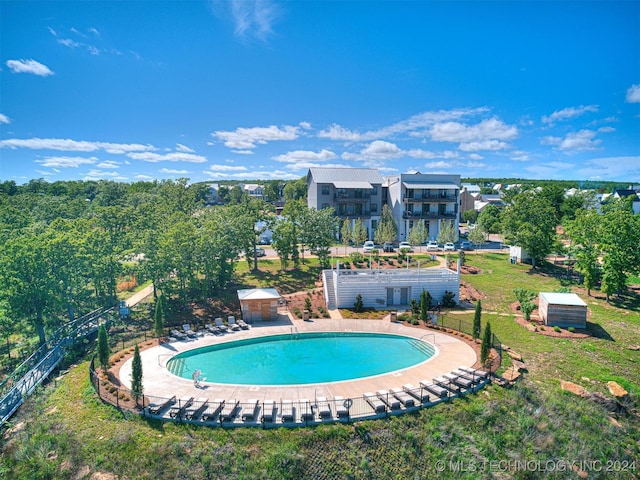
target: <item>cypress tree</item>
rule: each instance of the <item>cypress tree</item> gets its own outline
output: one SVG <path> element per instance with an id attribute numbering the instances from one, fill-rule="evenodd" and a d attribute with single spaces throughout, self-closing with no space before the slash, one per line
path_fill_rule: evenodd
<path id="1" fill-rule="evenodd" d="M 98 359 L 99 363 L 104 370 L 106 370 L 110 367 L 110 363 L 109 359 L 110 353 L 108 342 L 108 338 L 106 329 L 104 324 L 99 327 L 98 334 Z"/>
<path id="2" fill-rule="evenodd" d="M 490 352 L 491 348 L 491 340 L 492 336 L 490 324 L 491 323 L 487 322 L 482 340 L 481 347 L 481 353 L 480 358 L 483 365 L 485 364 L 489 357 Z"/>
<path id="3" fill-rule="evenodd" d="M 481 315 L 482 313 L 481 300 L 478 300 L 476 304 L 473 325 L 473 338 L 476 339 L 480 337 L 481 327 Z"/>
<path id="4" fill-rule="evenodd" d="M 154 329 L 154 334 L 158 337 L 163 336 L 164 332 L 164 319 L 166 315 L 165 310 L 165 300 L 164 293 L 157 298 L 155 312 Z"/>
<path id="5" fill-rule="evenodd" d="M 420 296 L 420 319 L 426 322 L 428 315 L 428 308 L 427 301 L 426 292 L 423 288 L 421 295 Z"/>
<path id="6" fill-rule="evenodd" d="M 137 405 L 139 399 L 142 395 L 143 391 L 142 378 L 143 374 L 139 346 L 136 344 L 134 351 L 132 362 L 131 383 L 131 389 L 132 395 L 135 400 Z"/>

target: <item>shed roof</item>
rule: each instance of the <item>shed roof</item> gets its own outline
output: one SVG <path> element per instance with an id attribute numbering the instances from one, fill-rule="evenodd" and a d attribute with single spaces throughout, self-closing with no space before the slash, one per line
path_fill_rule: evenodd
<path id="1" fill-rule="evenodd" d="M 265 288 L 261 289 L 242 289 L 237 291 L 237 294 L 240 301 L 245 300 L 278 299 L 282 297 L 280 295 L 275 288 Z"/>
<path id="2" fill-rule="evenodd" d="M 544 297 L 548 304 L 586 307 L 588 305 L 574 293 L 567 293 L 545 292 L 541 292 L 539 297 L 543 298 Z"/>

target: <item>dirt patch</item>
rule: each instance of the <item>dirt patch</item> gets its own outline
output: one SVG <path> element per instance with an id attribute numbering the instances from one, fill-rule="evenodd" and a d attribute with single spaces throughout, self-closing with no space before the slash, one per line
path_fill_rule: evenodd
<path id="1" fill-rule="evenodd" d="M 465 301 L 470 302 L 475 302 L 481 299 L 486 298 L 486 295 L 474 287 L 465 282 L 461 280 L 460 287 L 460 303 Z"/>
<path id="2" fill-rule="evenodd" d="M 310 318 L 320 318 L 325 317 L 326 308 L 326 303 L 322 287 L 304 292 L 300 292 L 281 296 L 286 300 L 288 309 L 295 318 L 302 319 L 302 312 L 310 306 Z M 295 314 L 299 311 L 300 315 Z"/>
<path id="3" fill-rule="evenodd" d="M 467 265 L 463 265 L 460 270 L 461 274 L 474 274 L 472 275 L 481 274 L 483 270 L 479 268 L 474 266 Z"/>

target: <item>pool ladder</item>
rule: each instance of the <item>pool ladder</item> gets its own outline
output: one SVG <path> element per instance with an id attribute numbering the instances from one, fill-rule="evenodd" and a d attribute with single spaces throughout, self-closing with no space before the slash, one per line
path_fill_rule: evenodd
<path id="1" fill-rule="evenodd" d="M 298 332 L 299 334 L 297 327 L 291 327 L 291 333 L 293 340 L 298 339 Z"/>

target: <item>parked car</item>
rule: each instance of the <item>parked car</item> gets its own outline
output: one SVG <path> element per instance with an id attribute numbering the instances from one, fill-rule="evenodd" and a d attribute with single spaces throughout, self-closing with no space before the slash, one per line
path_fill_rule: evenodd
<path id="1" fill-rule="evenodd" d="M 409 252 L 413 252 L 413 248 L 409 242 L 400 242 L 398 248 L 399 251 L 405 250 Z"/>
<path id="2" fill-rule="evenodd" d="M 444 245 L 444 251 L 455 251 L 455 247 L 454 243 L 449 242 Z"/>
<path id="3" fill-rule="evenodd" d="M 389 242 L 385 242 L 383 245 L 383 251 L 386 252 L 394 252 L 396 247 L 395 246 L 394 244 Z"/>
<path id="4" fill-rule="evenodd" d="M 254 250 L 254 255 L 257 257 L 261 257 L 266 255 L 266 253 L 264 249 L 259 247 L 256 247 Z"/>
<path id="5" fill-rule="evenodd" d="M 372 241 L 366 241 L 363 246 L 363 252 L 365 253 L 369 253 L 376 249 L 374 242 Z"/>
<path id="6" fill-rule="evenodd" d="M 465 250 L 471 250 L 471 245 L 469 241 L 462 241 L 460 245 L 460 249 Z"/>
<path id="7" fill-rule="evenodd" d="M 427 251 L 438 251 L 440 248 L 437 242 L 435 241 L 429 241 L 426 248 Z"/>

